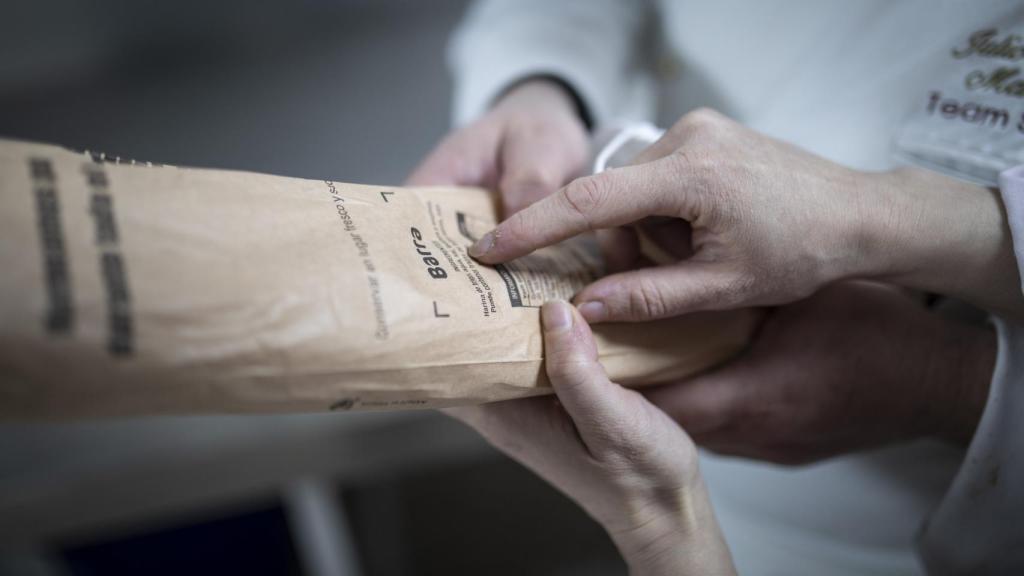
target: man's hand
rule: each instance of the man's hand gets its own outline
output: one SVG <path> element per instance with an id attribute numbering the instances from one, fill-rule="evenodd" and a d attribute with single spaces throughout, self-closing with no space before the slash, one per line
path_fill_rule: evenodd
<path id="1" fill-rule="evenodd" d="M 811 299 L 771 311 L 750 349 L 732 363 L 692 380 L 644 390 L 646 397 L 683 425 L 698 444 L 722 453 L 790 464 L 802 463 L 852 451 L 925 436 L 936 436 L 965 445 L 970 439 L 985 405 L 995 359 L 995 337 L 991 330 L 952 322 L 928 311 L 898 290 L 873 283 L 847 283 L 826 288 Z"/>
<path id="2" fill-rule="evenodd" d="M 696 449 L 684 430 L 638 393 L 610 382 L 597 359 L 596 347 L 588 325 L 570 304 L 555 301 L 542 308 L 546 370 L 558 398 L 538 397 L 446 411 L 478 430 L 491 443 L 537 473 L 577 502 L 609 532 L 634 575 L 734 574 L 728 549 L 720 533 L 698 467 Z"/>
<path id="3" fill-rule="evenodd" d="M 610 275 L 581 290 L 575 300 L 588 321 L 636 321 L 672 316 L 697 310 L 783 304 L 799 300 L 838 280 L 856 278 L 879 279 L 962 298 L 987 309 L 1024 311 L 1010 235 L 997 193 L 921 170 L 868 173 L 849 169 L 754 131 L 706 109 L 686 115 L 632 165 L 576 180 L 556 193 L 511 216 L 471 248 L 470 253 L 484 263 L 501 263 L 586 231 L 631 225 L 645 232 L 653 222 L 662 234 L 654 240 L 667 264 Z"/>
<path id="4" fill-rule="evenodd" d="M 449 134 L 408 178 L 407 185 L 466 185 L 483 187 L 500 191 L 505 217 L 509 216 L 548 195 L 582 172 L 588 153 L 588 140 L 585 126 L 579 116 L 574 102 L 564 87 L 550 80 L 532 79 L 516 85 L 503 95 L 488 113 L 474 122 Z"/>

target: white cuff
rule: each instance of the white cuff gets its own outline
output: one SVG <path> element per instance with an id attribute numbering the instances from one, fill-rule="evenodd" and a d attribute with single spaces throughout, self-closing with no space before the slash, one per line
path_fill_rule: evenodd
<path id="1" fill-rule="evenodd" d="M 1021 530 L 1024 525 L 1024 327 L 997 319 L 994 323 L 998 333 L 999 351 L 985 409 L 962 465 L 945 497 L 924 525 L 918 539 L 918 551 L 929 574 L 996 574 L 1019 573 L 1024 565 L 1024 548 L 1021 544 Z"/>
<path id="2" fill-rule="evenodd" d="M 1018 269 L 1022 282 L 1022 291 L 1024 291 L 1024 164 L 1002 172 L 999 178 L 1000 190 L 1013 240 Z"/>

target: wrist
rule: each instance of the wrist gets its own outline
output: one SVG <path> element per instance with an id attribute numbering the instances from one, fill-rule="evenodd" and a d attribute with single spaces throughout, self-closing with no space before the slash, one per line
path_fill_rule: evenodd
<path id="1" fill-rule="evenodd" d="M 853 266 L 845 270 L 845 277 L 874 279 L 906 287 L 920 288 L 922 271 L 930 268 L 935 257 L 937 235 L 931 229 L 937 225 L 936 214 L 943 212 L 932 210 L 927 206 L 933 200 L 920 193 L 914 182 L 916 171 L 904 169 L 882 172 L 860 172 L 854 197 L 857 208 L 855 237 L 858 254 Z"/>
<path id="2" fill-rule="evenodd" d="M 670 497 L 676 503 L 667 507 L 664 503 L 656 505 L 662 509 L 648 519 L 635 522 L 631 528 L 617 530 L 610 528 L 609 533 L 627 564 L 632 576 L 654 576 L 686 574 L 733 574 L 734 570 L 728 548 L 720 531 L 709 498 L 702 484 Z M 635 512 L 627 516 L 639 517 Z"/>
<path id="3" fill-rule="evenodd" d="M 903 168 L 881 173 L 861 173 L 856 198 L 858 209 L 855 234 L 859 255 L 844 272 L 845 278 L 869 278 L 909 288 L 961 298 L 983 308 L 1004 310 L 1018 298 L 1019 284 L 1016 275 L 1016 265 L 1003 208 L 998 193 L 922 169 Z"/>

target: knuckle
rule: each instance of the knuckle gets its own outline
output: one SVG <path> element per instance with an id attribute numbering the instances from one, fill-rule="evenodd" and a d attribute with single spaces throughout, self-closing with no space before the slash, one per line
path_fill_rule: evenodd
<path id="1" fill-rule="evenodd" d="M 724 118 L 720 113 L 713 109 L 708 107 L 700 107 L 688 113 L 684 116 L 684 120 L 687 120 L 690 125 L 696 129 L 712 129 L 718 127 Z"/>
<path id="2" fill-rule="evenodd" d="M 629 292 L 627 300 L 627 314 L 634 318 L 658 318 L 667 314 L 668 308 L 665 296 L 659 286 L 646 278 L 640 278 Z"/>
<path id="3" fill-rule="evenodd" d="M 737 205 L 734 194 L 728 184 L 730 180 L 725 163 L 707 147 L 694 146 L 676 151 L 676 168 L 679 172 L 678 178 L 688 184 L 689 194 L 681 195 L 682 199 L 689 203 L 689 208 L 700 215 L 702 220 L 699 225 L 716 228 L 744 208 Z"/>
<path id="4" fill-rule="evenodd" d="M 591 215 L 595 212 L 606 202 L 607 196 L 606 187 L 598 177 L 587 177 L 574 180 L 564 190 L 563 197 L 569 211 L 589 224 Z"/>
<path id="5" fill-rule="evenodd" d="M 701 108 L 688 113 L 681 118 L 672 129 L 677 139 L 684 143 L 688 143 L 698 150 L 713 150 L 722 148 L 729 140 L 727 134 L 732 124 L 728 118 L 709 108 Z"/>
<path id="6" fill-rule="evenodd" d="M 677 180 L 686 182 L 703 196 L 718 189 L 716 184 L 719 180 L 719 172 L 721 168 L 721 162 L 704 146 L 684 146 L 673 152 L 673 164 L 677 173 Z"/>

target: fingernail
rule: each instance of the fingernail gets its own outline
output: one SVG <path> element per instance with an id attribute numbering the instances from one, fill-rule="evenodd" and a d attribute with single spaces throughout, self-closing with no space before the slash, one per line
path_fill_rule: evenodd
<path id="1" fill-rule="evenodd" d="M 469 255 L 475 258 L 478 258 L 490 251 L 494 244 L 494 233 L 493 231 L 486 234 L 471 246 L 468 250 Z"/>
<path id="2" fill-rule="evenodd" d="M 570 305 L 566 302 L 562 301 L 552 301 L 543 305 L 541 311 L 542 322 L 546 331 L 553 332 L 562 332 L 569 329 L 572 325 L 572 314 Z"/>
<path id="3" fill-rule="evenodd" d="M 606 316 L 606 307 L 601 301 L 589 301 L 579 304 L 578 309 L 584 319 L 591 323 L 599 322 L 604 320 Z"/>

